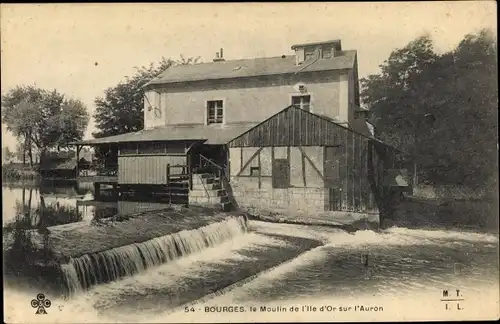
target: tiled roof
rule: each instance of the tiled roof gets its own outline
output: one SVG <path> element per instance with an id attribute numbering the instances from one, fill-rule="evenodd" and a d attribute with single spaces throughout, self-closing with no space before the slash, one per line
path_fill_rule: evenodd
<path id="1" fill-rule="evenodd" d="M 126 142 L 161 141 L 192 140 L 203 140 L 207 144 L 224 144 L 256 125 L 258 123 L 247 123 L 243 124 L 227 124 L 203 125 L 199 124 L 191 125 L 172 125 L 164 126 L 113 136 L 76 142 L 71 144 L 76 144 L 85 145 Z"/>
<path id="2" fill-rule="evenodd" d="M 217 62 L 203 63 L 191 65 L 183 65 L 171 67 L 166 70 L 146 85 L 160 84 L 182 82 L 236 78 L 285 74 L 289 74 L 297 72 L 305 72 L 347 69 L 353 68 L 356 58 L 356 50 L 349 50 L 347 51 L 340 51 L 336 57 L 331 59 L 320 59 L 311 64 L 307 61 L 300 65 L 296 65 L 295 56 L 291 55 L 276 57 L 250 59 L 232 60 Z"/>

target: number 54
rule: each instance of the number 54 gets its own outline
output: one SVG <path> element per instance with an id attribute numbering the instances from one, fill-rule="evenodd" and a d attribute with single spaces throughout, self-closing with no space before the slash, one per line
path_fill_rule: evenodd
<path id="1" fill-rule="evenodd" d="M 185 308 L 185 312 L 194 312 L 194 310 L 195 312 L 194 307 L 189 308 L 187 305 Z"/>

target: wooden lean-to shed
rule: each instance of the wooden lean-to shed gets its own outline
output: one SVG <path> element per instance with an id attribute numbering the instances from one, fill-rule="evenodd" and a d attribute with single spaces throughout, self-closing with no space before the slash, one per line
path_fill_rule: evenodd
<path id="1" fill-rule="evenodd" d="M 382 185 L 384 170 L 395 167 L 389 153 L 391 148 L 372 138 L 368 130 L 364 134 L 336 123 L 329 119 L 303 110 L 295 106 L 290 106 L 234 139 L 230 143 L 230 177 L 234 196 L 240 205 L 297 210 L 307 212 L 342 211 L 363 212 L 378 212 L 375 191 Z"/>

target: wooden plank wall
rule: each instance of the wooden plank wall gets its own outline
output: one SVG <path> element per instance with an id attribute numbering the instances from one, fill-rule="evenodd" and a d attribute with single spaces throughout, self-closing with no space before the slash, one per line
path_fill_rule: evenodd
<path id="1" fill-rule="evenodd" d="M 343 128 L 331 122 L 324 118 L 294 107 L 289 107 L 230 142 L 230 147 L 255 147 L 278 146 L 316 146 L 335 145 L 339 143 L 339 136 Z"/>
<path id="2" fill-rule="evenodd" d="M 330 198 L 336 201 L 330 201 L 329 208 L 331 210 L 353 211 L 356 212 L 377 211 L 377 207 L 375 197 L 368 178 L 368 162 L 369 139 L 361 135 L 346 130 L 341 136 L 343 143 L 339 146 L 335 146 L 325 147 L 325 158 L 324 163 L 325 187 L 334 189 L 330 194 Z M 380 148 L 376 149 L 373 146 L 373 157 L 376 174 L 375 174 L 377 185 L 381 183 L 386 168 L 393 165 L 390 149 Z"/>
<path id="3" fill-rule="evenodd" d="M 167 164 L 176 165 L 186 165 L 186 155 L 173 156 L 165 155 L 151 155 L 145 156 L 136 155 L 132 156 L 121 156 L 117 159 L 119 164 L 118 171 L 118 184 L 167 184 Z"/>

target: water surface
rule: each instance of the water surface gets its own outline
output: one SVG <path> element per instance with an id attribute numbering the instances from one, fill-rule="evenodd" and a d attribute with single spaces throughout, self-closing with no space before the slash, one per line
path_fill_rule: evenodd
<path id="1" fill-rule="evenodd" d="M 192 321 L 195 317 L 199 322 L 214 321 L 297 321 L 314 319 L 328 321 L 357 319 L 367 321 L 494 318 L 498 314 L 499 294 L 498 234 L 451 229 L 413 229 L 393 227 L 380 232 L 360 231 L 350 234 L 338 229 L 324 227 L 278 224 L 250 221 L 250 232 L 237 235 L 226 241 L 204 250 L 111 282 L 97 285 L 67 300 L 51 295 L 53 306 L 43 320 L 49 322 L 179 322 Z M 7 317 L 30 322 L 37 318 L 28 303 L 39 291 L 34 284 L 27 291 L 12 286 L 5 289 L 8 299 L 4 307 Z M 458 290 L 465 296 L 461 307 L 467 311 L 456 310 L 457 304 L 450 303 L 448 310 L 441 300 L 443 289 L 452 292 Z M 88 198 L 58 197 L 48 203 L 69 204 L 78 199 L 91 199 L 89 194 Z M 34 188 L 31 195 L 33 208 L 38 208 L 40 191 Z M 251 306 L 275 309 L 269 312 L 250 312 Z M 229 306 L 241 306 L 246 314 L 229 312 Z M 359 305 L 367 307 L 377 307 L 378 311 L 360 312 Z M 6 193 L 19 200 L 23 195 L 19 190 Z M 282 311 L 295 305 L 303 310 L 297 313 Z M 336 311 L 318 311 L 323 306 L 329 306 Z M 81 220 L 94 217 L 90 213 Z M 189 305 L 186 313 L 183 305 Z"/>

